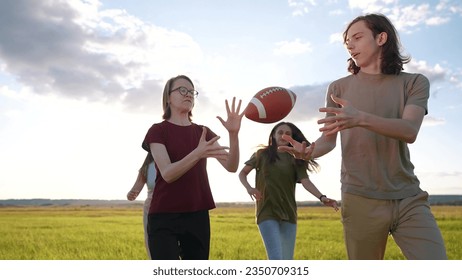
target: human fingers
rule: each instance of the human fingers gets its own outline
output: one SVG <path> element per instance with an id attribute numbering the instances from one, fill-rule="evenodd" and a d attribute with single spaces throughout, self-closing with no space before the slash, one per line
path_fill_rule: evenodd
<path id="1" fill-rule="evenodd" d="M 314 150 L 315 145 L 314 141 L 309 147 L 305 146 L 308 144 L 304 141 L 300 146 L 301 147 L 294 148 L 293 156 L 297 159 L 300 159 L 306 161 L 313 160 L 313 158 L 312 154 Z"/>
<path id="2" fill-rule="evenodd" d="M 133 201 L 138 195 L 138 193 L 134 191 L 130 191 L 127 195 L 127 198 L 129 201 Z"/>
<path id="3" fill-rule="evenodd" d="M 262 195 L 258 190 L 255 196 L 256 198 L 256 200 L 261 200 L 262 199 Z"/>
<path id="4" fill-rule="evenodd" d="M 293 145 L 293 144 L 298 143 L 297 141 L 293 139 L 290 135 L 285 134 L 282 136 L 282 140 L 283 139 L 287 141 Z"/>
<path id="5" fill-rule="evenodd" d="M 212 138 L 208 141 L 207 142 L 208 145 L 211 145 L 218 141 L 221 137 L 220 136 L 216 136 Z M 217 146 L 215 147 L 212 148 L 219 149 L 223 146 Z M 226 148 L 228 147 L 223 147 Z"/>
<path id="6" fill-rule="evenodd" d="M 230 156 L 229 155 L 228 151 L 225 150 L 229 149 L 229 147 L 219 146 L 215 147 L 209 147 L 204 154 L 204 157 L 213 157 L 219 159 L 226 159 Z"/>
<path id="7" fill-rule="evenodd" d="M 339 210 L 338 206 L 334 201 L 334 204 L 332 206 L 336 212 Z"/>
<path id="8" fill-rule="evenodd" d="M 261 199 L 262 197 L 261 193 L 258 189 L 254 188 L 252 188 L 250 192 L 251 192 L 252 195 L 257 201 Z"/>
<path id="9" fill-rule="evenodd" d="M 241 108 L 242 102 L 242 101 L 240 98 L 236 106 L 236 97 L 233 97 L 232 104 L 231 112 L 237 114 L 241 116 L 242 115 L 245 113 L 243 112 L 240 114 L 239 113 Z"/>
<path id="10" fill-rule="evenodd" d="M 334 135 L 341 131 L 342 129 L 339 127 L 336 128 L 331 130 L 326 130 L 322 131 L 323 135 L 328 136 Z"/>
<path id="11" fill-rule="evenodd" d="M 330 107 L 322 107 L 324 108 L 319 108 L 319 112 L 325 113 L 338 115 L 339 114 L 343 112 L 343 110 L 342 108 Z M 329 117 L 328 117 L 324 119 L 329 119 Z"/>
<path id="12" fill-rule="evenodd" d="M 338 97 L 333 94 L 330 95 L 330 96 L 333 101 L 338 104 L 342 106 L 343 107 L 347 105 L 348 103 L 348 101 L 339 97 Z"/>
<path id="13" fill-rule="evenodd" d="M 295 150 L 295 148 L 290 146 L 278 146 L 278 150 L 291 153 Z"/>
<path id="14" fill-rule="evenodd" d="M 286 152 L 293 156 L 295 158 L 297 158 L 297 152 L 295 148 L 290 146 L 278 146 L 278 150 L 281 151 Z"/>
<path id="15" fill-rule="evenodd" d="M 318 130 L 326 135 L 332 135 L 344 129 L 343 122 L 335 122 L 328 125 L 325 125 Z"/>
<path id="16" fill-rule="evenodd" d="M 294 158 L 306 160 L 305 158 L 309 158 L 311 155 L 312 151 L 314 147 L 313 145 L 314 143 L 307 149 L 306 144 L 306 142 L 304 142 L 300 143 L 294 140 L 293 139 L 294 143 L 293 146 L 280 146 L 279 145 L 278 150 L 286 152 L 292 155 Z M 309 153 L 308 154 L 308 155 L 305 154 Z"/>
<path id="17" fill-rule="evenodd" d="M 335 211 L 338 211 L 339 210 L 336 200 L 334 200 L 329 198 L 325 201 L 327 205 L 332 207 L 332 209 L 333 207 Z"/>
<path id="18" fill-rule="evenodd" d="M 333 117 L 331 116 L 329 117 L 323 118 L 318 120 L 317 123 L 318 124 L 334 123 L 335 121 Z"/>
<path id="19" fill-rule="evenodd" d="M 205 126 L 202 128 L 202 133 L 200 139 L 200 141 L 205 141 L 207 132 L 207 130 Z"/>
<path id="20" fill-rule="evenodd" d="M 236 98 L 234 96 L 232 100 L 232 105 L 231 112 L 235 113 L 233 112 L 235 112 L 235 107 L 236 103 L 235 105 Z"/>
<path id="21" fill-rule="evenodd" d="M 227 151 L 225 150 L 229 150 L 229 147 L 225 146 L 212 146 L 207 149 L 207 152 L 213 154 L 211 153 L 222 154 L 227 154 Z"/>
<path id="22" fill-rule="evenodd" d="M 252 200 L 252 201 L 257 200 L 258 200 L 256 193 L 254 188 L 250 188 L 252 189 L 248 189 L 248 191 L 247 191 Z"/>
<path id="23" fill-rule="evenodd" d="M 294 147 L 296 152 L 303 152 L 306 147 L 306 143 L 301 143 L 293 139 L 291 136 L 287 135 L 283 135 L 282 138 L 283 139 L 287 141 Z"/>
<path id="24" fill-rule="evenodd" d="M 305 154 L 306 156 L 307 151 L 310 151 L 310 149 L 307 150 L 307 144 L 304 140 L 302 143 L 294 147 L 296 151 L 297 158 L 301 159 L 305 159 Z"/>
<path id="25" fill-rule="evenodd" d="M 335 122 L 327 124 L 320 128 L 319 129 L 320 132 L 333 130 L 341 125 L 341 123 L 339 122 Z"/>
<path id="26" fill-rule="evenodd" d="M 242 100 L 240 99 L 237 106 L 236 113 L 239 114 L 241 108 Z M 242 115 L 244 114 L 240 114 L 240 116 Z"/>
<path id="27" fill-rule="evenodd" d="M 226 98 L 225 102 L 227 114 L 229 115 L 231 110 L 230 109 L 228 100 Z"/>
<path id="28" fill-rule="evenodd" d="M 219 120 L 222 124 L 223 125 L 225 126 L 225 121 L 219 116 L 217 116 L 217 120 L 218 118 Z"/>

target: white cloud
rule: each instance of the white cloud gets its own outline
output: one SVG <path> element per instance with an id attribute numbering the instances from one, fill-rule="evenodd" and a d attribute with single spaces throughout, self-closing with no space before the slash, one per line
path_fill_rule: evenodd
<path id="1" fill-rule="evenodd" d="M 343 15 L 345 12 L 344 11 L 340 9 L 335 9 L 337 10 L 333 10 L 329 12 L 329 15 L 337 16 L 339 15 Z"/>
<path id="2" fill-rule="evenodd" d="M 462 6 L 460 3 L 458 6 L 455 5 L 450 7 L 449 6 L 449 10 L 453 13 L 457 14 L 462 15 Z"/>
<path id="3" fill-rule="evenodd" d="M 433 17 L 432 17 L 426 20 L 425 23 L 430 26 L 436 26 L 444 24 L 450 21 L 450 19 L 449 18 L 445 18 L 437 16 Z"/>
<path id="4" fill-rule="evenodd" d="M 408 72 L 420 73 L 424 75 L 429 79 L 431 83 L 441 81 L 443 81 L 445 77 L 447 74 L 448 70 L 445 69 L 438 64 L 434 65 L 433 67 L 428 65 L 426 61 L 422 61 L 422 60 L 419 61 L 411 60 L 411 62 L 407 64 L 404 65 L 404 70 Z"/>
<path id="5" fill-rule="evenodd" d="M 428 4 L 424 4 L 416 6 L 417 5 L 403 6 L 405 7 L 399 6 L 395 7 L 392 11 L 394 11 L 389 15 L 390 19 L 394 24 L 397 30 L 399 30 L 403 32 L 407 32 L 414 27 L 424 24 L 431 14 L 430 7 Z"/>
<path id="6" fill-rule="evenodd" d="M 176 69 L 194 69 L 201 61 L 203 57 L 200 47 L 189 35 L 159 27 L 144 22 L 122 10 L 100 10 L 101 4 L 97 1 L 66 1 L 62 0 L 44 1 L 34 1 L 19 0 L 7 2 L 0 11 L 0 17 L 8 22 L 8 28 L 0 28 L 0 58 L 3 62 L 2 69 L 9 74 L 16 77 L 20 84 L 31 88 L 35 93 L 42 94 L 52 93 L 79 99 L 107 102 L 139 102 L 128 107 L 145 104 L 147 95 L 160 97 L 159 87 L 167 78 L 178 74 Z M 141 96 L 126 98 L 131 94 L 140 94 Z"/>
<path id="7" fill-rule="evenodd" d="M 333 33 L 335 34 L 331 34 L 329 38 L 329 43 L 333 44 L 334 43 L 339 43 L 343 44 L 343 34 L 341 33 Z"/>
<path id="8" fill-rule="evenodd" d="M 295 16 L 301 16 L 306 14 L 310 12 L 311 7 L 313 7 L 317 5 L 316 1 L 314 0 L 288 0 L 289 8 L 290 6 L 293 10 L 292 15 Z"/>
<path id="9" fill-rule="evenodd" d="M 398 31 L 410 33 L 424 25 L 430 26 L 441 25 L 445 24 L 450 21 L 451 14 L 457 14 L 462 15 L 462 4 L 452 2 L 448 0 L 442 0 L 437 3 L 407 4 L 408 2 L 397 0 L 348 0 L 348 7 L 352 10 L 360 10 L 361 14 L 374 13 L 380 13 L 385 15 L 391 19 Z M 302 16 L 311 12 L 312 8 L 318 5 L 315 0 L 288 0 L 289 7 L 293 9 L 293 16 Z M 331 15 L 340 15 L 344 13 L 344 10 L 334 8 L 328 13 Z M 332 1 L 322 1 L 321 4 L 329 7 L 333 4 Z"/>
<path id="10" fill-rule="evenodd" d="M 312 46 L 310 42 L 303 42 L 299 39 L 298 38 L 293 41 L 289 42 L 290 41 L 284 41 L 276 43 L 276 47 L 273 52 L 274 54 L 279 55 L 290 55 L 288 56 L 298 55 L 311 52 L 312 50 Z"/>
<path id="11" fill-rule="evenodd" d="M 453 84 L 457 86 L 455 87 L 462 89 L 462 73 L 457 73 L 459 74 L 454 74 L 450 76 L 449 81 Z"/>
<path id="12" fill-rule="evenodd" d="M 387 6 L 390 5 L 394 4 L 398 1 L 392 0 L 350 0 L 348 1 L 350 9 L 359 9 L 366 13 L 380 12 L 385 13 L 387 9 Z"/>
<path id="13" fill-rule="evenodd" d="M 440 0 L 436 8 L 439 11 L 448 11 L 453 14 L 457 14 L 462 15 L 462 3 L 459 1 L 444 0 Z"/>
<path id="14" fill-rule="evenodd" d="M 398 31 L 410 33 L 424 25 L 432 26 L 445 24 L 450 21 L 448 13 L 457 13 L 462 11 L 462 8 L 460 4 L 449 5 L 448 1 L 441 1 L 432 6 L 433 3 L 413 4 L 403 4 L 402 1 L 396 0 L 349 0 L 349 7 L 352 9 L 359 9 L 363 13 L 381 13 L 387 15 L 393 23 Z"/>
<path id="15" fill-rule="evenodd" d="M 422 125 L 425 126 L 435 126 L 444 125 L 446 122 L 446 120 L 442 118 L 437 118 L 432 116 L 427 115 L 424 119 Z"/>

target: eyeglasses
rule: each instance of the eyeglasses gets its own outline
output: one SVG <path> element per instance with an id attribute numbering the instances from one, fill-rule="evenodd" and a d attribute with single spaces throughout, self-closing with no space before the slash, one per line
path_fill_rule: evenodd
<path id="1" fill-rule="evenodd" d="M 194 90 L 189 90 L 185 87 L 181 86 L 181 87 L 176 88 L 170 91 L 170 93 L 176 91 L 177 89 L 182 96 L 187 96 L 188 92 L 189 94 L 190 92 L 193 97 L 197 97 L 199 93 L 198 91 Z"/>

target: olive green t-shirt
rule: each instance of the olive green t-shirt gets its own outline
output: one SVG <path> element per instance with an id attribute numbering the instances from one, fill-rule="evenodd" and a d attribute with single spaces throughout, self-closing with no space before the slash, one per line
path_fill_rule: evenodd
<path id="1" fill-rule="evenodd" d="M 256 187 L 264 197 L 256 202 L 256 217 L 257 223 L 270 219 L 274 219 L 280 221 L 286 221 L 292 223 L 297 223 L 297 208 L 295 196 L 295 191 L 296 183 L 304 178 L 308 178 L 307 169 L 303 166 L 296 166 L 293 156 L 285 152 L 278 153 L 279 159 L 272 163 L 266 157 L 258 152 L 252 155 L 252 157 L 244 163 L 256 169 Z M 259 154 L 257 161 L 256 154 Z"/>

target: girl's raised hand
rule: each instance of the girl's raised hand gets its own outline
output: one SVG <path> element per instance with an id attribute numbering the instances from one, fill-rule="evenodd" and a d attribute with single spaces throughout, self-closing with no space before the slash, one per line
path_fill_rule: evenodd
<path id="1" fill-rule="evenodd" d="M 230 109 L 229 105 L 228 100 L 225 100 L 226 107 L 227 113 L 227 120 L 225 121 L 219 116 L 217 116 L 217 117 L 223 125 L 228 131 L 230 133 L 238 133 L 240 129 L 242 117 L 243 117 L 245 110 L 241 113 L 240 112 L 240 111 L 242 100 L 239 100 L 239 101 L 236 109 L 236 99 L 234 96 L 231 107 Z"/>

